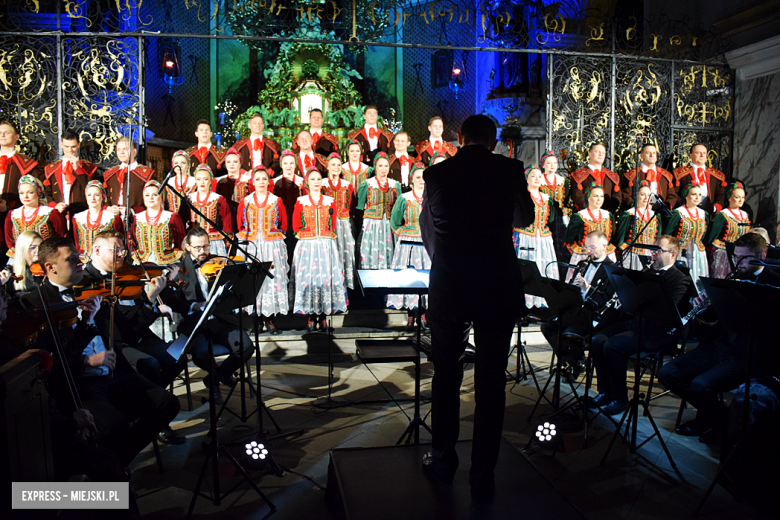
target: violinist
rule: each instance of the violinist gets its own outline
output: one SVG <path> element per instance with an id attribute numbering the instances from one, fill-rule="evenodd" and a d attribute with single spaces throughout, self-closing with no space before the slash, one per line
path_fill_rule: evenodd
<path id="1" fill-rule="evenodd" d="M 127 363 L 112 350 L 108 350 L 95 321 L 102 300 L 98 295 L 79 301 L 80 317 L 74 326 L 61 328 L 59 332 L 65 357 L 63 364 L 57 363 L 49 381 L 49 392 L 63 406 L 69 398 L 63 365 L 67 365 L 81 397 L 83 406 L 94 415 L 98 442 L 116 453 L 123 466 L 127 466 L 179 412 L 179 402 L 174 396 L 133 371 Z M 46 276 L 42 289 L 50 305 L 75 300 L 71 290 L 83 277 L 83 265 L 73 242 L 64 237 L 53 237 L 43 241 L 39 248 L 39 262 L 43 268 Z M 51 334 L 40 334 L 31 348 L 41 348 L 57 355 Z M 23 302 L 36 308 L 41 306 L 40 294 L 36 291 L 22 297 Z M 41 320 L 39 312 L 31 318 Z"/>
<path id="2" fill-rule="evenodd" d="M 15 249 L 18 253 L 13 260 L 13 274 L 22 279 L 13 281 L 12 292 L 17 293 L 26 293 L 35 290 L 35 281 L 34 276 L 31 270 L 31 266 L 38 261 L 38 248 L 43 240 L 42 237 L 33 231 L 25 231 L 19 235 L 16 242 Z M 20 254 L 23 250 L 26 254 Z"/>
<path id="3" fill-rule="evenodd" d="M 215 357 L 229 355 L 218 368 L 215 381 L 210 373 L 204 380 L 204 384 L 210 389 L 210 398 L 214 399 L 216 404 L 221 404 L 220 382 L 230 387 L 234 384 L 233 373 L 252 356 L 254 344 L 245 331 L 239 331 L 237 324 L 227 316 L 214 315 L 214 319 L 207 320 L 203 328 L 206 329 L 193 340 L 191 353 L 194 364 L 208 373 L 211 369 L 211 360 L 208 356 L 208 342 L 204 334 L 209 335 L 213 340 L 213 352 Z M 179 334 L 191 335 L 206 305 L 208 296 L 214 281 L 208 278 L 197 268 L 211 258 L 209 251 L 209 234 L 201 227 L 192 227 L 184 237 L 183 246 L 186 253 L 182 262 L 185 272 L 179 272 L 177 279 L 186 282 L 179 298 L 174 298 L 168 303 L 174 312 L 181 314 L 184 318 L 177 328 Z M 239 357 L 239 333 L 243 334 L 244 358 Z"/>
<path id="4" fill-rule="evenodd" d="M 71 228 L 76 246 L 82 256 L 82 261 L 87 262 L 91 253 L 94 239 L 97 234 L 110 229 L 123 233 L 124 225 L 120 216 L 108 211 L 104 207 L 107 202 L 106 192 L 101 181 L 94 180 L 87 183 L 85 193 L 88 209 L 73 215 Z"/>
<path id="5" fill-rule="evenodd" d="M 182 369 L 178 362 L 167 352 L 168 344 L 153 333 L 150 327 L 160 316 L 172 314 L 170 308 L 158 302 L 158 298 L 167 287 L 166 277 L 160 276 L 150 280 L 135 300 L 120 300 L 114 310 L 114 348 L 122 354 L 137 372 L 159 387 L 164 389 L 169 385 Z M 91 282 L 98 284 L 106 281 L 109 286 L 112 273 L 126 273 L 134 270 L 125 263 L 127 252 L 124 246 L 124 234 L 110 230 L 96 236 L 90 262 L 84 267 L 84 278 L 79 285 L 86 286 Z M 103 337 L 110 337 L 111 310 L 105 306 L 96 314 L 95 321 Z M 162 442 L 172 444 L 180 444 L 184 442 L 184 438 L 174 434 L 170 427 L 166 426 L 157 438 Z M 178 273 L 178 269 L 174 267 L 169 275 L 172 280 Z"/>
<path id="6" fill-rule="evenodd" d="M 718 398 L 718 393 L 732 390 L 745 382 L 746 366 L 746 353 L 750 337 L 747 327 L 742 332 L 733 332 L 716 325 L 713 331 L 700 342 L 699 346 L 667 362 L 658 373 L 660 382 L 668 389 L 681 397 L 697 409 L 696 419 L 682 424 L 676 430 L 677 434 L 685 436 L 701 436 L 699 440 L 705 443 L 719 438 L 718 434 L 726 418 L 727 409 Z M 780 288 L 780 275 L 767 267 L 750 265 L 752 259 L 765 260 L 768 248 L 766 240 L 758 233 L 747 233 L 736 239 L 733 259 L 736 279 Z M 750 377 L 775 376 L 780 366 L 780 359 L 776 347 L 776 323 L 764 323 L 754 326 L 752 370 Z"/>
<path id="7" fill-rule="evenodd" d="M 592 401 L 592 407 L 600 407 L 606 415 L 615 415 L 624 411 L 628 403 L 628 392 L 626 380 L 627 360 L 636 355 L 638 319 L 621 313 L 604 331 L 594 336 L 591 346 L 591 353 L 597 373 L 598 385 L 598 394 Z M 677 238 L 667 235 L 661 235 L 654 243 L 660 248 L 652 250 L 652 264 L 644 271 L 654 273 L 663 278 L 663 284 L 680 311 L 687 311 L 688 299 L 683 297 L 690 291 L 694 291 L 691 277 L 676 267 L 675 263 L 680 252 L 680 245 Z M 676 347 L 680 331 L 675 334 L 668 334 L 670 328 L 650 321 L 643 323 L 641 351 L 656 352 L 670 350 Z"/>
<path id="8" fill-rule="evenodd" d="M 158 265 L 168 265 L 181 259 L 183 253 L 180 249 L 185 232 L 184 225 L 178 213 L 163 210 L 163 195 L 158 193 L 160 183 L 154 180 L 146 183 L 143 190 L 144 204 L 147 210 L 134 215 L 132 227 L 132 239 L 134 243 L 133 260 L 140 263 L 150 263 Z"/>

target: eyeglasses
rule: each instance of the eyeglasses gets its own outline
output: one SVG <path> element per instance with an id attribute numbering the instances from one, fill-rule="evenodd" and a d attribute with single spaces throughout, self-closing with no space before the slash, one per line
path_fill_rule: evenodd
<path id="1" fill-rule="evenodd" d="M 210 245 L 208 243 L 207 245 L 203 245 L 199 246 L 195 245 L 189 245 L 190 248 L 196 251 L 205 251 L 209 249 L 210 247 Z"/>
<path id="2" fill-rule="evenodd" d="M 654 252 L 657 252 L 659 254 L 666 253 L 673 254 L 674 252 L 675 251 L 660 249 L 656 250 L 652 251 Z"/>
<path id="3" fill-rule="evenodd" d="M 735 266 L 739 267 L 742 262 L 746 259 L 752 258 L 756 258 L 755 257 L 754 255 L 748 255 L 742 256 L 732 255 L 732 261 L 734 265 Z"/>
<path id="4" fill-rule="evenodd" d="M 110 251 L 114 251 L 114 254 L 118 257 L 123 257 L 127 255 L 127 250 L 122 249 L 122 250 L 111 248 L 106 248 L 106 250 Z"/>

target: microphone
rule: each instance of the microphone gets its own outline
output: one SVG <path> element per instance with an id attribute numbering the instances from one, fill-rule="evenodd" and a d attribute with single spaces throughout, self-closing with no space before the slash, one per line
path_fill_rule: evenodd
<path id="1" fill-rule="evenodd" d="M 737 225 L 741 227 L 750 227 L 754 225 L 751 223 L 738 223 Z"/>
<path id="2" fill-rule="evenodd" d="M 180 166 L 174 166 L 167 174 L 165 178 L 162 183 L 158 189 L 156 194 L 159 195 L 164 191 L 165 187 L 170 179 L 174 174 L 176 170 L 180 170 Z"/>
<path id="3" fill-rule="evenodd" d="M 672 212 L 660 198 L 655 193 L 651 193 L 650 196 L 651 197 L 650 201 L 654 210 L 657 212 L 662 212 L 665 216 L 670 217 L 672 216 Z"/>

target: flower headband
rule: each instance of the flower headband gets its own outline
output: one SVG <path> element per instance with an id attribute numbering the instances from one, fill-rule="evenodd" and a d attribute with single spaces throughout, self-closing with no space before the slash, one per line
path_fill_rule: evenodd
<path id="1" fill-rule="evenodd" d="M 107 197 L 105 189 L 102 182 L 97 180 L 93 180 L 88 182 L 85 188 L 85 194 L 87 193 L 86 192 L 89 188 L 94 187 L 99 188 L 101 192 L 103 202 L 107 201 Z"/>
<path id="2" fill-rule="evenodd" d="M 42 183 L 39 179 L 31 175 L 28 174 L 21 177 L 18 184 L 18 188 L 20 188 L 22 184 L 30 184 L 35 186 L 39 199 L 45 199 L 44 190 Z"/>
<path id="3" fill-rule="evenodd" d="M 746 192 L 743 182 L 737 181 L 728 184 L 725 191 L 725 199 L 728 200 L 730 199 L 732 194 L 735 189 L 741 189 Z"/>
<path id="4" fill-rule="evenodd" d="M 358 141 L 355 139 L 351 139 L 351 140 L 347 142 L 346 147 L 347 151 L 351 145 L 357 145 L 360 149 L 362 153 L 362 144 Z"/>
<path id="5" fill-rule="evenodd" d="M 541 156 L 540 160 L 543 165 L 547 158 L 556 158 L 557 160 L 557 156 L 554 151 L 547 151 Z"/>
<path id="6" fill-rule="evenodd" d="M 144 190 L 149 187 L 153 187 L 157 189 L 159 189 L 161 185 L 158 181 L 154 180 L 150 180 L 144 184 Z"/>
<path id="7" fill-rule="evenodd" d="M 384 159 L 389 161 L 389 157 L 387 153 L 382 151 L 381 151 L 377 153 L 374 158 L 374 163 L 380 159 Z"/>
<path id="8" fill-rule="evenodd" d="M 538 164 L 531 164 L 531 165 L 526 168 L 525 167 L 524 173 L 525 177 L 529 177 L 528 176 L 532 170 L 539 170 L 541 173 L 541 169 Z"/>
<path id="9" fill-rule="evenodd" d="M 689 193 L 692 188 L 698 188 L 702 189 L 700 185 L 695 185 L 691 183 L 685 185 L 681 191 L 681 194 L 684 200 L 687 197 Z"/>
<path id="10" fill-rule="evenodd" d="M 195 170 L 195 175 L 199 171 L 206 171 L 213 179 L 213 172 L 209 166 L 205 164 L 201 164 L 197 166 Z"/>
<path id="11" fill-rule="evenodd" d="M 439 158 L 445 158 L 446 160 L 446 154 L 440 151 L 436 151 L 431 157 L 430 161 L 430 165 L 433 165 L 435 161 Z"/>
<path id="12" fill-rule="evenodd" d="M 420 170 L 425 170 L 426 166 L 421 162 L 415 162 L 411 167 L 410 171 L 410 175 L 414 173 L 415 171 Z"/>
<path id="13" fill-rule="evenodd" d="M 341 158 L 338 153 L 334 152 L 332 152 L 327 156 L 328 161 L 331 159 L 339 159 L 340 162 L 341 160 Z"/>
<path id="14" fill-rule="evenodd" d="M 294 158 L 295 156 L 294 152 L 290 149 L 284 149 L 280 154 L 280 159 L 286 156 L 289 156 Z"/>
<path id="15" fill-rule="evenodd" d="M 589 184 L 584 187 L 583 193 L 584 191 L 585 199 L 589 199 L 590 194 L 594 191 L 592 190 L 598 189 L 604 191 L 603 187 L 595 184 Z"/>
<path id="16" fill-rule="evenodd" d="M 240 156 L 240 152 L 234 147 L 232 147 L 226 152 L 225 156 L 230 155 L 236 155 Z"/>
<path id="17" fill-rule="evenodd" d="M 172 156 L 171 163 L 172 167 L 174 166 L 173 161 L 176 157 L 182 157 L 186 160 L 188 165 L 191 165 L 190 157 L 188 153 L 184 150 L 177 150 Z"/>

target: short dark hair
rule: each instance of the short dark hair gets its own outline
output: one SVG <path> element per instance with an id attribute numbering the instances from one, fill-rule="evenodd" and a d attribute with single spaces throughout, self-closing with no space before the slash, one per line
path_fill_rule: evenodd
<path id="1" fill-rule="evenodd" d="M 75 245 L 73 241 L 66 237 L 55 236 L 42 241 L 38 250 L 38 263 L 45 269 L 45 263 L 56 263 L 60 248 L 66 247 L 75 249 Z"/>
<path id="2" fill-rule="evenodd" d="M 320 109 L 318 108 L 314 108 L 310 110 L 310 114 L 314 112 L 319 112 L 321 114 L 324 112 Z"/>
<path id="3" fill-rule="evenodd" d="M 705 148 L 705 150 L 709 150 L 708 146 L 706 144 L 701 142 L 694 143 L 691 147 L 689 154 L 693 152 L 693 149 L 697 146 L 701 146 Z"/>
<path id="4" fill-rule="evenodd" d="M 204 124 L 210 127 L 208 128 L 211 129 L 210 121 L 206 119 L 199 119 L 196 123 L 196 130 L 200 125 Z"/>
<path id="5" fill-rule="evenodd" d="M 605 152 L 607 148 L 604 142 L 599 141 L 591 144 L 589 148 L 589 152 L 591 151 L 597 146 L 601 145 L 605 150 Z"/>
<path id="6" fill-rule="evenodd" d="M 656 238 L 659 244 L 662 239 L 666 239 L 668 242 L 668 247 L 669 248 L 666 250 L 679 255 L 680 249 L 680 242 L 678 238 L 674 236 L 668 235 L 660 235 Z"/>
<path id="7" fill-rule="evenodd" d="M 497 130 L 494 122 L 489 117 L 479 114 L 470 116 L 462 123 L 461 130 L 461 134 L 464 140 L 464 144 L 479 144 L 488 147 L 492 146 L 496 139 Z"/>
<path id="8" fill-rule="evenodd" d="M 248 120 L 250 121 L 255 118 L 259 117 L 259 118 L 263 119 L 263 123 L 264 122 L 264 118 L 261 112 L 255 112 L 250 115 Z"/>
<path id="9" fill-rule="evenodd" d="M 655 147 L 657 152 L 658 148 L 654 143 L 644 143 L 640 151 L 640 153 L 643 153 L 645 149 L 646 148 L 650 146 Z"/>
<path id="10" fill-rule="evenodd" d="M 197 226 L 193 226 L 187 233 L 184 238 L 184 243 L 190 245 L 191 238 L 195 237 L 204 236 L 208 236 L 208 232 L 201 227 Z"/>
<path id="11" fill-rule="evenodd" d="M 372 105 L 368 105 L 366 106 L 365 107 L 363 113 L 365 115 L 369 109 L 373 109 L 377 111 L 378 113 L 378 110 L 376 106 Z"/>
<path id="12" fill-rule="evenodd" d="M 442 117 L 438 116 L 433 116 L 435 117 L 430 118 L 428 125 L 429 127 L 434 121 L 438 120 L 442 122 L 443 125 L 443 121 Z"/>
<path id="13" fill-rule="evenodd" d="M 747 247 L 753 254 L 757 255 L 761 253 L 766 253 L 768 250 L 768 244 L 764 237 L 757 233 L 746 233 L 737 239 L 734 243 L 734 247 Z"/>
<path id="14" fill-rule="evenodd" d="M 62 141 L 67 140 L 75 140 L 80 141 L 80 138 L 78 134 L 74 131 L 70 129 L 66 129 L 68 130 L 63 131 L 61 138 Z"/>

